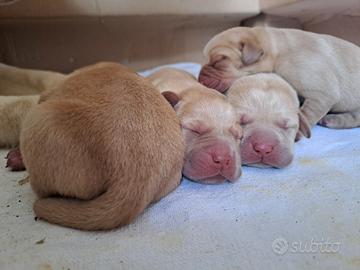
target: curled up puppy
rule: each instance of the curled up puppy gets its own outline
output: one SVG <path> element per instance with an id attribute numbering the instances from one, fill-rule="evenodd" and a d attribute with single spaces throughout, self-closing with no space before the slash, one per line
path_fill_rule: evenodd
<path id="1" fill-rule="evenodd" d="M 11 66 L 0 63 L 0 147 L 17 147 L 10 151 L 6 157 L 7 161 L 6 167 L 13 171 L 24 170 L 25 168 L 23 164 L 20 152 L 18 147 L 21 127 L 23 120 L 32 107 L 38 103 L 39 95 L 40 93 L 53 88 L 60 84 L 66 77 L 66 75 L 59 73 L 50 71 L 26 69 Z"/>
<path id="2" fill-rule="evenodd" d="M 66 77 L 67 75 L 52 71 L 39 70 L 20 68 L 0 63 L 0 105 L 2 96 L 20 96 L 37 95 L 45 91 L 53 88 L 59 85 Z"/>
<path id="3" fill-rule="evenodd" d="M 39 96 L 40 93 L 54 88 L 66 79 L 66 75 L 56 72 L 39 70 L 25 69 L 7 65 L 0 63 L 0 147 L 13 147 L 18 145 L 21 126 L 22 121 L 31 108 L 38 102 Z"/>
<path id="4" fill-rule="evenodd" d="M 23 120 L 32 107 L 36 105 L 39 99 L 39 95 L 30 95 L 26 96 L 0 96 L 0 147 L 13 147 L 18 145 L 19 141 L 21 125 Z"/>
<path id="5" fill-rule="evenodd" d="M 310 137 L 310 126 L 306 119 L 302 114 L 299 107 L 299 101 L 295 90 L 285 81 L 278 75 L 271 73 L 261 73 L 243 77 L 234 81 L 226 94 L 230 103 L 234 106 L 243 129 L 243 139 L 241 145 L 241 151 L 242 163 L 249 166 L 282 168 L 290 164 L 293 159 L 293 149 L 295 137 L 298 130 L 307 137 Z"/>
<path id="6" fill-rule="evenodd" d="M 183 174 L 188 178 L 198 182 L 210 184 L 221 183 L 227 180 L 233 182 L 237 180 L 241 174 L 240 141 L 242 133 L 235 111 L 224 95 L 216 91 L 203 86 L 191 74 L 177 69 L 169 68 L 163 68 L 149 76 L 148 78 L 169 101 L 173 106 L 180 120 L 186 147 Z"/>
<path id="7" fill-rule="evenodd" d="M 318 124 L 331 128 L 350 128 L 360 126 L 360 47 L 349 42 L 329 35 L 318 34 L 294 29 L 279 29 L 268 27 L 236 27 L 225 31 L 215 36 L 209 41 L 204 50 L 208 62 L 202 69 L 199 79 L 203 84 L 221 91 L 226 91 L 237 78 L 256 73 L 269 72 L 278 74 L 293 86 L 299 96 L 304 99 L 301 110 L 311 126 Z"/>
<path id="8" fill-rule="evenodd" d="M 59 87 L 52 91 L 43 93 L 40 99 L 40 103 L 31 110 L 24 121 L 20 138 L 20 148 L 24 162 L 29 174 L 31 187 L 39 198 L 34 204 L 34 210 L 37 216 L 52 223 L 84 230 L 105 230 L 128 224 L 134 220 L 150 203 L 158 200 L 176 188 L 180 181 L 184 155 L 184 144 L 177 116 L 166 100 L 150 83 L 125 67 L 114 63 L 101 63 L 78 70 L 70 75 Z"/>
<path id="9" fill-rule="evenodd" d="M 13 171 L 20 171 L 25 169 L 18 146 L 21 128 L 22 123 L 26 116 L 33 106 L 37 104 L 39 99 L 39 95 L 29 95 L 25 96 L 0 96 L 0 147 L 16 147 L 11 150 L 6 157 L 7 161 L 6 163 L 6 167 Z"/>

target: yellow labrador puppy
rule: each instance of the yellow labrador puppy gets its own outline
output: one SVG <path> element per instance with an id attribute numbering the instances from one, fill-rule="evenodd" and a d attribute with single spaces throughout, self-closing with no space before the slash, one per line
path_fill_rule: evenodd
<path id="1" fill-rule="evenodd" d="M 91 230 L 110 229 L 130 223 L 152 202 L 156 201 L 176 188 L 180 181 L 184 152 L 184 145 L 178 119 L 174 111 L 163 96 L 149 83 L 139 76 L 119 64 L 111 63 L 100 63 L 74 72 L 56 89 L 42 94 L 39 105 L 35 106 L 24 120 L 20 140 L 20 148 L 24 162 L 29 174 L 31 186 L 39 198 L 34 204 L 34 210 L 37 216 L 50 222 L 78 229 Z"/>
<path id="2" fill-rule="evenodd" d="M 231 105 L 222 94 L 212 89 L 207 88 L 202 85 L 190 74 L 184 71 L 172 68 L 163 68 L 149 76 L 148 78 L 159 91 L 170 100 L 181 122 L 182 130 L 186 147 L 183 174 L 187 177 L 195 181 L 211 184 L 223 182 L 227 180 L 234 182 L 240 177 L 241 173 L 240 144 L 242 133 L 235 111 Z"/>
<path id="3" fill-rule="evenodd" d="M 215 36 L 209 41 L 204 50 L 208 63 L 203 67 L 199 77 L 200 82 L 209 87 L 214 88 L 222 92 L 227 90 L 236 78 L 251 74 L 265 72 L 275 72 L 291 84 L 296 90 L 298 95 L 305 99 L 300 109 L 312 127 L 318 122 L 322 125 L 332 128 L 350 128 L 360 126 L 360 48 L 352 43 L 332 36 L 312 33 L 300 30 L 290 29 L 236 27 L 225 31 Z"/>
<path id="4" fill-rule="evenodd" d="M 306 137 L 310 137 L 310 127 L 300 111 L 298 98 L 296 92 L 289 84 L 276 74 L 272 73 L 260 73 L 253 75 L 245 76 L 234 81 L 226 94 L 230 103 L 235 107 L 243 129 L 243 137 L 241 145 L 241 151 L 242 163 L 250 166 L 265 167 L 271 166 L 272 167 L 282 168 L 290 164 L 293 159 L 293 149 L 295 137 L 299 129 Z"/>

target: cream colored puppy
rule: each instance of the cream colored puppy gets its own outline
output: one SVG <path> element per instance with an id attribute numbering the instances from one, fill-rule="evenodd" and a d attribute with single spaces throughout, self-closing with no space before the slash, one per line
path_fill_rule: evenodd
<path id="1" fill-rule="evenodd" d="M 66 75 L 57 72 L 40 70 L 26 69 L 16 67 L 7 65 L 0 63 L 0 96 L 4 96 L 29 95 L 34 95 L 39 94 L 44 91 L 55 87 L 65 79 Z M 0 100 L 1 103 L 1 97 Z"/>
<path id="2" fill-rule="evenodd" d="M 251 166 L 270 166 L 280 168 L 284 167 L 290 164 L 293 159 L 293 150 L 294 140 L 298 130 L 299 130 L 308 137 L 310 136 L 310 126 L 300 112 L 298 97 L 295 91 L 289 84 L 276 74 L 270 73 L 262 73 L 243 77 L 234 81 L 226 94 L 231 104 L 235 107 L 243 129 L 243 137 L 241 145 L 241 151 L 242 163 Z"/>
<path id="3" fill-rule="evenodd" d="M 28 113 L 32 107 L 36 105 L 39 99 L 39 95 L 30 95 L 28 96 L 4 96 L 0 97 L 0 147 L 13 147 L 18 145 L 19 141 L 20 131 L 22 122 L 25 117 Z"/>
<path id="4" fill-rule="evenodd" d="M 190 179 L 204 183 L 220 183 L 226 180 L 233 182 L 237 180 L 241 174 L 240 141 L 242 135 L 242 131 L 237 119 L 235 111 L 231 105 L 226 101 L 226 97 L 215 90 L 209 89 L 197 82 L 196 78 L 187 72 L 171 68 L 164 68 L 147 77 L 172 104 L 180 120 L 186 147 L 183 174 Z"/>
<path id="5" fill-rule="evenodd" d="M 291 84 L 296 90 L 298 95 L 305 99 L 300 109 L 312 127 L 318 122 L 322 125 L 332 128 L 350 128 L 360 126 L 360 48 L 352 43 L 332 36 L 319 34 L 293 29 L 282 29 L 257 27 L 253 28 L 237 27 L 225 31 L 212 38 L 205 47 L 204 52 L 207 58 L 207 64 L 203 67 L 199 78 L 200 82 L 209 87 L 214 88 L 222 92 L 227 90 L 236 78 L 251 74 L 263 72 L 275 72 Z"/>
<path id="6" fill-rule="evenodd" d="M 18 145 L 21 125 L 22 121 L 29 111 L 31 107 L 37 103 L 40 93 L 53 88 L 60 84 L 67 76 L 56 72 L 18 68 L 0 63 L 0 147 L 12 147 Z"/>

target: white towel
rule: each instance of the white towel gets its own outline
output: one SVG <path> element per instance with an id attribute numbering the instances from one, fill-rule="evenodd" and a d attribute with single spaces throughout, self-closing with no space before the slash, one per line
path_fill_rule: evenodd
<path id="1" fill-rule="evenodd" d="M 27 173 L 12 173 L 0 167 L 0 269 L 141 269 L 245 269 L 264 269 L 271 270 L 294 269 L 327 269 L 360 270 L 360 129 L 338 130 L 314 127 L 311 140 L 302 139 L 296 146 L 293 164 L 284 169 L 261 169 L 245 167 L 241 179 L 234 184 L 204 185 L 184 180 L 178 189 L 148 209 L 130 226 L 109 232 L 85 232 L 64 228 L 41 221 L 35 221 L 31 206 L 35 198 L 28 184 L 18 186 L 18 182 Z M 196 75 L 201 67 L 197 64 L 183 63 L 173 66 L 185 69 Z M 0 155 L 5 156 L 7 151 L 3 150 Z"/>

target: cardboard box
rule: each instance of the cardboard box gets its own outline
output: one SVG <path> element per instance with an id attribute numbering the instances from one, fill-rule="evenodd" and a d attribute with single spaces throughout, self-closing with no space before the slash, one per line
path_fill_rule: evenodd
<path id="1" fill-rule="evenodd" d="M 242 19 L 256 15 L 259 10 L 258 1 L 246 0 L 207 1 L 199 0 L 173 1 L 161 0 L 143 1 L 123 0 L 119 1 L 107 0 L 80 0 L 62 1 L 50 0 L 46 1 L 36 0 L 1 1 L 8 4 L 0 7 L 0 61 L 11 65 L 68 72 L 76 68 L 102 60 L 109 60 L 121 62 L 137 69 L 143 69 L 162 64 L 181 61 L 202 61 L 202 48 L 211 37 L 222 30 L 239 25 Z"/>
<path id="2" fill-rule="evenodd" d="M 69 72 L 76 68 L 99 61 L 106 60 L 118 61 L 139 70 L 163 64 L 182 61 L 203 62 L 202 50 L 207 41 L 215 34 L 228 28 L 240 25 L 241 20 L 246 25 L 265 25 L 277 27 L 292 27 L 322 33 L 331 34 L 348 40 L 360 45 L 360 0 L 223 0 L 171 0 L 69 0 L 65 1 L 53 0 L 0 0 L 0 62 L 22 67 L 54 70 L 64 72 Z"/>

